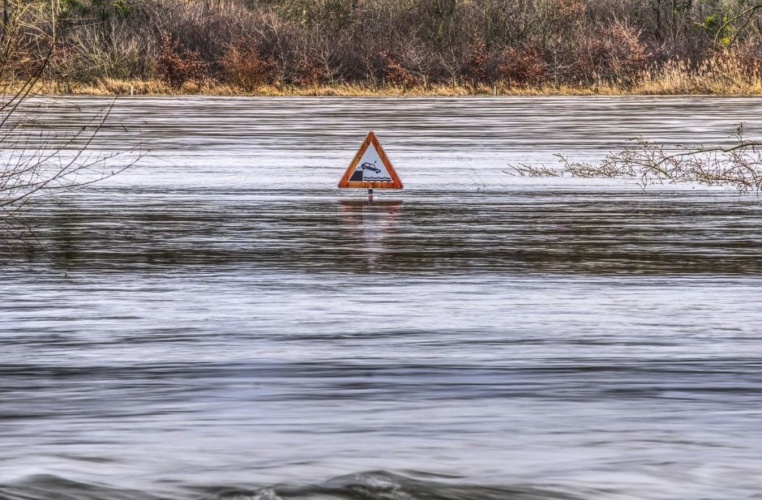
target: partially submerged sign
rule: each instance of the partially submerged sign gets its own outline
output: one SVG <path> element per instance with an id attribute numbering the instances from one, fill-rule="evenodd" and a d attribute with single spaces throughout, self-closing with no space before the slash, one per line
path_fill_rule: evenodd
<path id="1" fill-rule="evenodd" d="M 402 189 L 403 185 L 397 174 L 374 133 L 370 131 L 338 185 L 339 188 L 395 189 Z"/>

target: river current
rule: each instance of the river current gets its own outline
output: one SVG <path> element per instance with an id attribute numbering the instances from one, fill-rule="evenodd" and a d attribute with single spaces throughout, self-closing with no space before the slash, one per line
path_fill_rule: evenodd
<path id="1" fill-rule="evenodd" d="M 591 161 L 639 136 L 674 144 L 727 144 L 742 121 L 749 139 L 762 137 L 762 100 L 704 98 L 487 98 L 481 99 L 121 98 L 91 145 L 92 151 L 138 150 L 113 162 L 138 161 L 115 178 L 33 204 L 21 219 L 33 232 L 0 248 L 0 500 L 316 499 L 450 500 L 481 499 L 762 499 L 762 198 L 729 190 L 689 185 L 640 187 L 631 181 L 511 176 L 510 164 L 556 164 L 556 152 Z M 404 191 L 378 191 L 371 205 L 362 190 L 337 190 L 336 184 L 368 131 L 374 129 L 405 185 Z M 45 102 L 45 119 L 31 126 L 49 131 L 73 129 L 110 101 L 80 98 Z"/>

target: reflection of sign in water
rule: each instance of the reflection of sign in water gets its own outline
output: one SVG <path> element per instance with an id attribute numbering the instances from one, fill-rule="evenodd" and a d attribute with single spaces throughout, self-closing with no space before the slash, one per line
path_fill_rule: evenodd
<path id="1" fill-rule="evenodd" d="M 343 241 L 349 244 L 346 248 L 351 248 L 351 253 L 342 258 L 342 269 L 360 271 L 374 271 L 387 266 L 393 266 L 394 258 L 393 249 L 388 247 L 387 239 L 395 234 L 402 214 L 402 200 L 387 200 L 372 202 L 356 200 L 341 200 L 340 205 L 342 214 Z"/>
<path id="2" fill-rule="evenodd" d="M 338 185 L 339 188 L 355 188 L 380 189 L 385 188 L 402 189 L 403 185 L 392 165 L 385 153 L 374 133 L 370 132 L 358 151 Z"/>

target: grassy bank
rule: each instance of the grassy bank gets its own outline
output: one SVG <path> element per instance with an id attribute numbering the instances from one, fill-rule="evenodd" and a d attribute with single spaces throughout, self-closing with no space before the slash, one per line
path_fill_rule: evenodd
<path id="1" fill-rule="evenodd" d="M 332 96 L 355 97 L 405 97 L 515 96 L 676 95 L 762 96 L 762 79 L 741 74 L 721 73 L 714 71 L 696 72 L 676 64 L 668 66 L 657 74 L 645 74 L 636 82 L 627 86 L 621 86 L 607 82 L 587 86 L 555 85 L 545 84 L 534 86 L 509 86 L 502 82 L 491 85 L 484 84 L 468 85 L 419 85 L 410 87 L 395 85 L 378 86 L 363 84 L 317 84 L 302 86 L 274 84 L 244 87 L 209 80 L 199 81 L 187 81 L 177 87 L 161 80 L 130 80 L 104 79 L 93 82 L 59 82 L 41 81 L 34 86 L 34 93 L 47 95 L 140 96 L 170 96 L 193 95 L 222 96 Z"/>
<path id="2" fill-rule="evenodd" d="M 134 81 L 108 80 L 91 84 L 80 84 L 60 83 L 36 85 L 34 93 L 40 95 L 138 96 L 257 96 L 284 97 L 288 96 L 361 97 L 453 97 L 476 96 L 585 96 L 686 95 L 747 96 L 762 96 L 762 81 L 747 85 L 713 85 L 704 81 L 694 86 L 695 78 L 681 79 L 674 82 L 648 82 L 640 86 L 623 89 L 609 86 L 583 88 L 562 86 L 558 87 L 506 88 L 501 86 L 489 87 L 436 86 L 407 88 L 397 87 L 371 87 L 352 85 L 297 87 L 264 86 L 253 89 L 244 89 L 216 83 L 189 83 L 177 88 L 160 81 Z"/>

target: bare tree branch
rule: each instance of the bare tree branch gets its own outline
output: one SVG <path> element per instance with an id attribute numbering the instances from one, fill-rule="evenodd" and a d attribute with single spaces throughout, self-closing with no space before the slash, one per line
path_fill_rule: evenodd
<path id="1" fill-rule="evenodd" d="M 742 193 L 762 192 L 762 142 L 744 140 L 743 126 L 739 125 L 736 131 L 737 144 L 729 147 L 711 146 L 690 147 L 682 145 L 667 146 L 638 138 L 634 146 L 629 146 L 620 151 L 610 153 L 598 163 L 575 162 L 560 154 L 556 155 L 562 164 L 560 168 L 526 165 L 509 165 L 508 174 L 533 177 L 559 177 L 568 174 L 573 177 L 588 178 L 632 178 L 645 190 L 649 185 L 671 183 L 695 183 L 708 186 L 730 186 Z"/>
<path id="2" fill-rule="evenodd" d="M 748 26 L 757 11 L 762 8 L 762 4 L 757 4 L 748 8 L 736 16 L 728 20 L 719 27 L 715 34 L 713 42 L 716 47 L 719 36 L 723 31 L 723 30 L 734 23 L 734 22 L 748 14 L 748 17 L 740 29 L 738 29 L 728 45 L 733 45 L 742 31 Z"/>
<path id="3" fill-rule="evenodd" d="M 56 12 L 42 8 L 35 10 L 28 4 L 13 2 L 13 7 L 8 13 L 3 28 L 2 47 L 0 51 L 0 220 L 13 223 L 19 220 L 18 214 L 36 198 L 89 185 L 116 175 L 135 163 L 135 159 L 117 164 L 115 158 L 138 152 L 138 160 L 142 154 L 139 143 L 115 152 L 94 150 L 93 142 L 109 120 L 116 101 L 112 101 L 99 111 L 91 115 L 83 114 L 84 122 L 67 123 L 63 129 L 48 127 L 53 111 L 46 101 L 35 98 L 32 93 L 51 59 L 59 30 L 53 29 L 47 32 L 34 26 L 45 25 L 34 16 L 57 16 Z M 24 64 L 25 76 L 18 80 L 18 61 L 23 59 L 20 47 L 31 41 L 35 44 L 47 48 L 44 57 L 31 65 Z M 72 107 L 82 113 L 79 106 Z M 52 19 L 53 27 L 58 20 Z"/>

